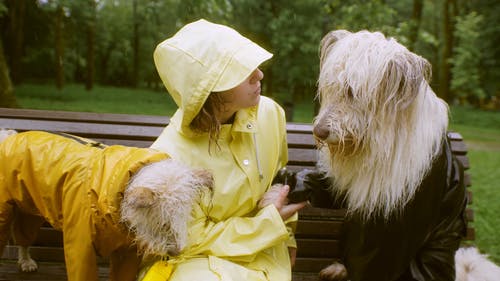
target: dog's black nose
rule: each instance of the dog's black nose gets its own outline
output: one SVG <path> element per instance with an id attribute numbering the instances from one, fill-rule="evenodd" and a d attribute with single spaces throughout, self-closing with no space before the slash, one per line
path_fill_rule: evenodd
<path id="1" fill-rule="evenodd" d="M 328 126 L 325 126 L 320 124 L 316 124 L 313 128 L 313 133 L 315 137 L 321 140 L 324 140 L 328 138 L 330 132 Z"/>

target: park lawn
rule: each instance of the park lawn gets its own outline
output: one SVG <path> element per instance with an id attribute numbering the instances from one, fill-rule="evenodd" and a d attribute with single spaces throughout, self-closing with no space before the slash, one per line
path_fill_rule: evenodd
<path id="1" fill-rule="evenodd" d="M 488 254 L 495 262 L 500 264 L 500 215 L 500 174 L 500 129 L 493 129 L 480 127 L 485 124 L 480 122 L 475 126 L 471 124 L 466 125 L 460 124 L 451 124 L 451 129 L 460 133 L 463 137 L 468 149 L 468 155 L 471 168 L 468 172 L 470 173 L 472 186 L 471 187 L 473 198 L 471 207 L 474 212 L 474 220 L 473 225 L 476 232 L 476 239 L 474 243 L 481 251 Z"/>
<path id="2" fill-rule="evenodd" d="M 476 240 L 472 243 L 477 245 L 482 252 L 490 255 L 493 260 L 500 264 L 500 200 L 500 112 L 487 112 L 465 107 L 451 106 L 450 130 L 457 131 L 463 136 L 468 149 L 468 155 L 471 166 L 470 172 L 472 180 L 473 201 L 472 206 L 475 216 L 474 226 L 476 231 Z M 73 111 L 161 115 L 172 116 L 176 109 L 176 105 L 165 90 L 154 91 L 142 89 L 131 89 L 97 86 L 91 91 L 86 91 L 82 85 L 68 85 L 61 91 L 56 90 L 53 85 L 24 84 L 15 88 L 15 93 L 19 103 L 23 108 Z M 294 104 L 293 122 L 311 123 L 313 117 L 313 100 Z"/>
<path id="3" fill-rule="evenodd" d="M 165 90 L 155 91 L 149 90 L 96 86 L 90 91 L 86 91 L 83 85 L 75 84 L 67 85 L 61 90 L 57 90 L 53 85 L 33 84 L 23 84 L 14 89 L 16 97 L 20 106 L 24 108 L 54 110 L 91 112 L 108 113 L 141 114 L 172 116 L 177 107 L 171 98 Z"/>

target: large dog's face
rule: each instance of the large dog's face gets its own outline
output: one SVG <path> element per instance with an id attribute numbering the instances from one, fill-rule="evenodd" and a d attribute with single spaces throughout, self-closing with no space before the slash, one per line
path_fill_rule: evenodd
<path id="1" fill-rule="evenodd" d="M 320 46 L 320 74 L 318 84 L 318 94 L 321 104 L 321 109 L 315 120 L 314 133 L 317 139 L 329 146 L 330 152 L 345 156 L 355 154 L 369 148 L 370 142 L 377 142 L 376 137 L 382 137 L 386 134 L 397 134 L 398 127 L 405 126 L 409 123 L 412 115 L 405 112 L 411 110 L 410 106 L 419 92 L 419 87 L 427 87 L 427 81 L 430 75 L 430 65 L 425 59 L 412 53 L 393 39 L 386 38 L 379 32 L 372 33 L 365 31 L 354 33 L 343 30 L 331 31 L 324 37 Z M 384 133 L 373 133 L 376 131 Z"/>
<path id="2" fill-rule="evenodd" d="M 441 142 L 447 127 L 447 105 L 435 95 L 428 83 L 431 68 L 427 60 L 411 52 L 392 38 L 387 38 L 379 32 L 362 31 L 354 33 L 343 30 L 331 31 L 324 37 L 320 46 L 320 72 L 318 82 L 318 94 L 321 105 L 319 113 L 315 118 L 313 132 L 319 144 L 319 152 L 318 167 L 334 179 L 335 185 L 331 190 L 346 192 L 349 210 L 363 212 L 367 218 L 376 211 L 386 216 L 410 200 L 432 162 L 432 158 L 439 152 Z"/>

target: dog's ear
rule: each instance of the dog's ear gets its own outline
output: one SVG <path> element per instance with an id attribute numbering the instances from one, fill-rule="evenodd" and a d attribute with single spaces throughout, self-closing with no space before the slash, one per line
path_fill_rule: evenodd
<path id="1" fill-rule="evenodd" d="M 330 49 L 336 42 L 352 33 L 346 30 L 336 30 L 330 32 L 323 37 L 320 43 L 320 66 L 321 66 L 325 58 L 328 54 Z"/>
<path id="2" fill-rule="evenodd" d="M 381 82 L 382 90 L 386 92 L 388 96 L 387 97 L 392 100 L 392 104 L 396 106 L 396 110 L 404 110 L 410 105 L 417 96 L 421 90 L 421 87 L 427 87 L 431 77 L 431 66 L 429 62 L 422 57 L 408 51 L 406 52 L 397 54 L 388 62 L 384 76 Z"/>
<path id="3" fill-rule="evenodd" d="M 136 187 L 135 189 L 129 190 L 125 193 L 126 198 L 124 199 L 130 202 L 131 207 L 132 206 L 138 208 L 146 208 L 151 206 L 155 203 L 156 199 L 156 195 L 151 189 L 143 187 Z"/>
<path id="4" fill-rule="evenodd" d="M 345 37 L 350 34 L 352 33 L 346 30 L 336 30 L 330 32 L 323 37 L 320 43 L 320 68 L 325 58 L 328 54 L 331 47 L 339 40 Z"/>

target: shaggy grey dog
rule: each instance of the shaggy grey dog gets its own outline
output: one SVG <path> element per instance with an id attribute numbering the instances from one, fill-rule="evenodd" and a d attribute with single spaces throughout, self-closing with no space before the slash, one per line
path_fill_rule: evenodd
<path id="1" fill-rule="evenodd" d="M 464 214 L 466 199 L 462 168 L 451 152 L 446 134 L 448 125 L 448 105 L 436 96 L 429 85 L 431 66 L 425 59 L 411 52 L 392 38 L 386 38 L 382 33 L 363 31 L 353 33 L 343 30 L 329 32 L 323 39 L 320 48 L 320 71 L 318 83 L 318 91 L 321 107 L 315 119 L 313 132 L 319 144 L 319 169 L 333 181 L 330 191 L 336 198 L 345 204 L 347 215 L 342 238 L 342 259 L 321 271 L 320 276 L 322 280 L 388 280 L 454 280 L 457 271 L 457 280 L 474 280 L 472 271 L 482 270 L 483 266 L 474 266 L 462 257 L 474 254 L 461 249 L 455 272 L 455 254 L 465 233 L 465 223 Z"/>

